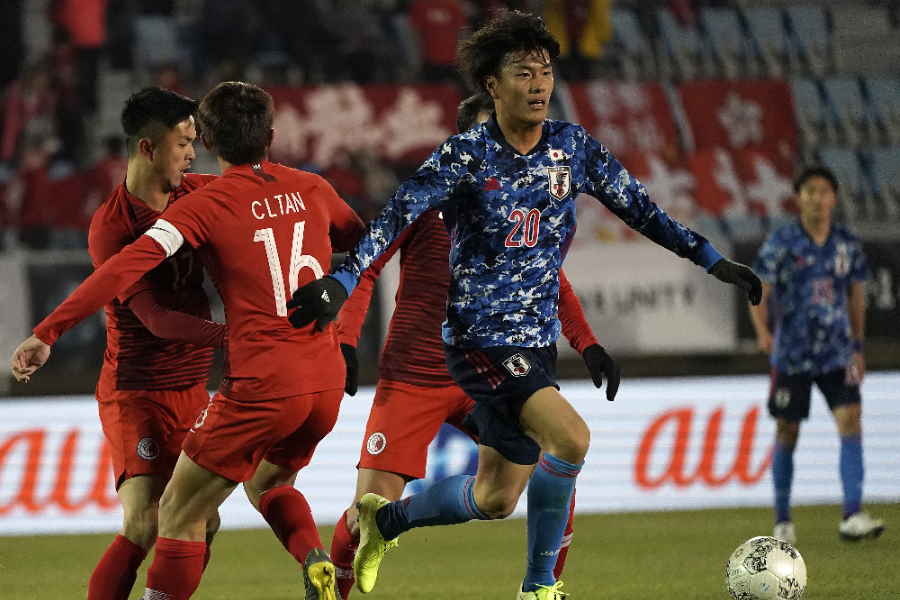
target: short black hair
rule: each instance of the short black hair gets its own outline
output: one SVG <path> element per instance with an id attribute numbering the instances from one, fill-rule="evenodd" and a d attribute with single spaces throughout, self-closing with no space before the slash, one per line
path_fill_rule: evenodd
<path id="1" fill-rule="evenodd" d="M 125 134 L 129 153 L 135 152 L 137 140 L 145 137 L 157 142 L 164 133 L 195 114 L 198 107 L 197 101 L 167 89 L 156 87 L 148 87 L 130 96 L 126 102 L 121 114 L 122 129 Z"/>
<path id="2" fill-rule="evenodd" d="M 220 83 L 202 99 L 198 112 L 198 119 L 203 140 L 215 154 L 232 164 L 247 164 L 257 162 L 264 158 L 270 144 L 273 121 L 274 105 L 271 95 L 261 88 L 250 83 L 229 81 Z"/>
<path id="3" fill-rule="evenodd" d="M 483 93 L 476 93 L 461 101 L 457 109 L 457 114 L 456 123 L 458 132 L 463 132 L 468 130 L 476 125 L 479 113 L 493 110 L 493 99 Z"/>
<path id="4" fill-rule="evenodd" d="M 559 44 L 546 28 L 543 19 L 532 14 L 519 11 L 501 10 L 471 36 L 460 43 L 458 50 L 458 62 L 460 70 L 473 91 L 486 91 L 484 81 L 489 76 L 499 74 L 503 61 L 510 53 L 541 54 L 546 52 L 551 61 L 556 59 L 560 52 Z"/>
<path id="5" fill-rule="evenodd" d="M 794 191 L 799 194 L 802 187 L 808 180 L 814 177 L 820 177 L 828 181 L 836 195 L 839 188 L 838 180 L 832 171 L 826 167 L 817 165 L 804 168 L 797 177 L 794 182 Z"/>

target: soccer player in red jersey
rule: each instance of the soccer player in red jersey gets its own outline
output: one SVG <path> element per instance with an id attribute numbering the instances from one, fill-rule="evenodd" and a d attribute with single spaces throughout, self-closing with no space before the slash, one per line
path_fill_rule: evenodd
<path id="1" fill-rule="evenodd" d="M 424 477 L 428 446 L 444 421 L 473 436 L 474 428 L 465 424 L 465 418 L 476 404 L 453 380 L 448 371 L 440 331 L 444 317 L 450 279 L 448 265 L 450 245 L 447 229 L 441 211 L 431 210 L 420 216 L 364 274 L 340 312 L 341 345 L 350 373 L 347 390 L 351 395 L 355 393 L 356 347 L 377 277 L 390 259 L 399 249 L 401 269 L 395 308 L 380 363 L 380 377 L 366 429 L 359 462 L 356 494 L 351 505 L 337 522 L 330 554 L 337 568 L 339 593 L 344 600 L 349 597 L 354 582 L 352 563 L 359 540 L 356 504 L 365 493 L 373 492 L 391 500 L 400 499 L 408 481 Z M 598 345 L 569 281 L 561 271 L 560 280 L 560 318 L 564 333 L 573 347 L 582 354 L 596 384 L 600 387 L 604 372 L 591 347 Z M 458 108 L 457 128 L 462 132 L 490 117 L 494 105 L 488 95 L 476 94 L 463 101 Z M 571 511 L 554 571 L 557 578 L 562 573 L 573 532 Z M 619 382 L 610 380 L 610 393 L 614 396 Z"/>
<path id="2" fill-rule="evenodd" d="M 157 504 L 181 451 L 182 440 L 199 412 L 209 401 L 206 384 L 213 357 L 212 347 L 221 345 L 226 326 L 210 321 L 210 306 L 202 286 L 203 271 L 192 249 L 184 248 L 106 305 L 107 347 L 96 392 L 102 428 L 111 451 L 117 492 L 124 511 L 122 528 L 97 565 L 88 583 L 88 600 L 125 600 L 132 588 L 138 567 L 157 537 Z M 96 269 L 128 244 L 139 238 L 167 207 L 186 194 L 207 184 L 213 176 L 186 174 L 195 156 L 193 145 L 196 135 L 193 115 L 198 105 L 194 100 L 160 88 L 147 88 L 128 98 L 122 113 L 122 126 L 127 139 L 129 157 L 126 176 L 94 214 L 90 226 L 88 250 Z M 215 512 L 207 524 L 206 541 L 210 542 L 218 527 L 218 516 Z"/>
<path id="3" fill-rule="evenodd" d="M 306 499 L 293 485 L 297 471 L 308 463 L 318 442 L 333 428 L 343 393 L 345 369 L 334 328 L 315 324 L 295 330 L 287 318 L 289 296 L 298 286 L 323 276 L 330 265 L 332 249 L 349 250 L 363 232 L 363 223 L 322 177 L 264 160 L 272 139 L 273 106 L 271 96 L 255 85 L 224 81 L 202 100 L 197 114 L 203 141 L 218 158 L 223 175 L 168 209 L 143 236 L 99 268 L 19 346 L 12 359 L 14 371 L 28 376 L 48 358 L 50 345 L 66 330 L 112 297 L 131 286 L 144 272 L 178 251 L 185 242 L 204 256 L 225 304 L 228 330 L 226 375 L 221 388 L 199 415 L 186 437 L 174 473 L 160 500 L 158 537 L 154 561 L 149 570 L 145 600 L 182 600 L 192 596 L 202 576 L 206 521 L 239 482 L 290 553 L 304 566 L 307 600 L 334 599 L 334 566 L 323 549 Z"/>

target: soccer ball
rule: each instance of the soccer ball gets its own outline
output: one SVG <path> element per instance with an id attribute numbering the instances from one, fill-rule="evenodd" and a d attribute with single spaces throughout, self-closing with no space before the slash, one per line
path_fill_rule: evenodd
<path id="1" fill-rule="evenodd" d="M 742 544 L 732 553 L 725 566 L 725 578 L 726 588 L 734 600 L 800 600 L 804 593 L 807 581 L 807 575 L 805 563 L 799 552 L 789 544 L 775 538 L 766 536 L 760 536 L 749 539 Z"/>

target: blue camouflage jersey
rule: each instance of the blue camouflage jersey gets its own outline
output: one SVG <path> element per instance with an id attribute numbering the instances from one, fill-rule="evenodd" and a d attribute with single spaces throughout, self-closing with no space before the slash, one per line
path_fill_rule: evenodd
<path id="1" fill-rule="evenodd" d="M 400 187 L 334 276 L 351 292 L 362 272 L 388 247 L 398 234 L 431 207 L 443 209 L 451 240 L 450 266 L 451 276 L 446 319 L 441 333 L 446 344 L 463 347 L 523 346 L 538 347 L 555 343 L 561 328 L 557 316 L 559 270 L 575 229 L 575 196 L 582 191 L 597 198 L 623 221 L 655 242 L 708 269 L 721 257 L 706 239 L 672 219 L 649 199 L 645 187 L 629 174 L 615 158 L 581 126 L 547 119 L 539 142 L 528 155 L 519 154 L 505 140 L 494 118 L 488 122 L 446 140 Z M 602 256 L 598 256 L 597 277 L 602 276 Z"/>
<path id="2" fill-rule="evenodd" d="M 848 307 L 849 288 L 853 282 L 864 281 L 867 277 L 866 261 L 859 242 L 845 227 L 834 225 L 824 245 L 817 245 L 798 222 L 776 229 L 764 243 L 754 265 L 754 270 L 764 282 L 772 286 L 770 300 L 771 314 L 775 325 L 771 363 L 776 370 L 790 375 L 801 374 L 817 375 L 844 368 L 849 364 L 853 349 Z"/>

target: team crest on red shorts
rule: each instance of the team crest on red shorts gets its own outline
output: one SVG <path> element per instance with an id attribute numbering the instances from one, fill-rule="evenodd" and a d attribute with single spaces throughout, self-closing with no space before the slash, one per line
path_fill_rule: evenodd
<path id="1" fill-rule="evenodd" d="M 529 373 L 531 366 L 525 357 L 521 353 L 516 353 L 502 362 L 503 366 L 515 377 L 521 377 L 525 376 Z"/>
<path id="2" fill-rule="evenodd" d="M 553 167 L 547 167 L 547 171 L 549 182 L 549 192 L 555 198 L 561 200 L 568 196 L 571 190 L 571 168 L 568 166 L 555 166 Z"/>
<path id="3" fill-rule="evenodd" d="M 136 450 L 138 456 L 143 459 L 149 461 L 155 460 L 159 455 L 159 444 L 151 437 L 144 437 L 138 442 Z"/>
<path id="4" fill-rule="evenodd" d="M 387 443 L 386 436 L 380 432 L 374 432 L 368 437 L 366 444 L 366 448 L 369 454 L 374 455 L 380 454 L 386 447 Z"/>

